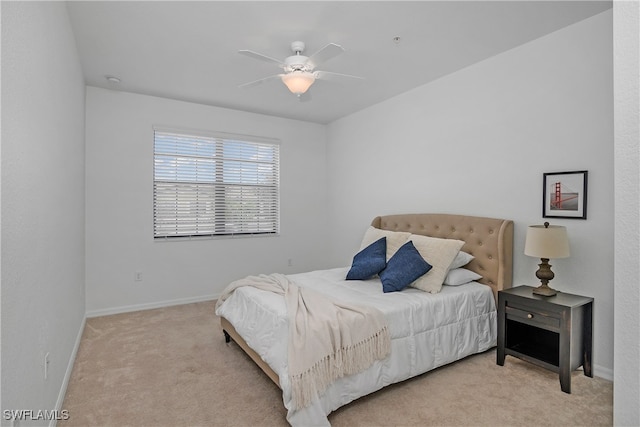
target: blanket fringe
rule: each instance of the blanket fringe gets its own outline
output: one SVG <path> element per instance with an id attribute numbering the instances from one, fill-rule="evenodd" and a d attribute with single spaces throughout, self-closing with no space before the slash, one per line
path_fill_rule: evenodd
<path id="1" fill-rule="evenodd" d="M 316 394 L 322 394 L 333 381 L 344 376 L 359 373 L 371 366 L 377 360 L 381 360 L 387 357 L 391 349 L 391 338 L 386 325 L 382 329 L 363 341 L 341 348 L 333 354 L 329 355 L 318 361 L 305 372 L 290 376 L 291 389 L 294 408 L 299 409 L 309 406 Z"/>

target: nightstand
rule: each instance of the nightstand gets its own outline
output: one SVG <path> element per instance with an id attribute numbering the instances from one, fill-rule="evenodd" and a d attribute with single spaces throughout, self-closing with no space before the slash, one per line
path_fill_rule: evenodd
<path id="1" fill-rule="evenodd" d="M 592 347 L 593 335 L 592 322 L 593 298 L 559 292 L 555 296 L 547 297 L 532 294 L 533 287 L 521 286 L 498 292 L 498 333 L 497 364 L 503 366 L 507 354 L 551 370 L 558 373 L 562 391 L 571 393 L 571 372 L 582 365 L 585 376 L 592 377 Z"/>

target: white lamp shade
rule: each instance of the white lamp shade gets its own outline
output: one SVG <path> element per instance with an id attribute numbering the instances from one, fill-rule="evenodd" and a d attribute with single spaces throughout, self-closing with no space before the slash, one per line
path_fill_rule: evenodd
<path id="1" fill-rule="evenodd" d="M 309 88 L 315 81 L 315 77 L 312 72 L 302 71 L 295 71 L 290 73 L 282 75 L 281 79 L 291 92 L 298 95 L 306 92 Z"/>
<path id="2" fill-rule="evenodd" d="M 548 228 L 543 225 L 533 225 L 528 227 L 526 237 L 524 254 L 529 256 L 550 259 L 565 258 L 570 256 L 569 244 L 566 227 L 549 225 Z"/>

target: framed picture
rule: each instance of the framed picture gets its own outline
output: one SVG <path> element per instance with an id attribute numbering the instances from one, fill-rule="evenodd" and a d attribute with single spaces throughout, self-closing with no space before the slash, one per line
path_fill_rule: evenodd
<path id="1" fill-rule="evenodd" d="M 562 218 L 587 219 L 587 183 L 588 171 L 573 171 L 569 172 L 543 173 L 543 218 Z"/>

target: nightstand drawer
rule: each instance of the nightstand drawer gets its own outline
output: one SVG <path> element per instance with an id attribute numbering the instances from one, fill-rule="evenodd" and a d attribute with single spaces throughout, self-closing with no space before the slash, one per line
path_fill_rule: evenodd
<path id="1" fill-rule="evenodd" d="M 534 310 L 528 310 L 525 308 L 518 308 L 506 306 L 505 311 L 508 319 L 518 321 L 522 323 L 543 327 L 551 327 L 556 329 L 560 327 L 560 318 L 552 316 L 546 313 L 541 313 Z"/>

